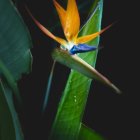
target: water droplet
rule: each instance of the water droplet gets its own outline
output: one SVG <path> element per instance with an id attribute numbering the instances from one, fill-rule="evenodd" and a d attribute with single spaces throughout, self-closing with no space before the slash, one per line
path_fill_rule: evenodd
<path id="1" fill-rule="evenodd" d="M 76 95 L 74 95 L 74 102 L 77 102 Z"/>

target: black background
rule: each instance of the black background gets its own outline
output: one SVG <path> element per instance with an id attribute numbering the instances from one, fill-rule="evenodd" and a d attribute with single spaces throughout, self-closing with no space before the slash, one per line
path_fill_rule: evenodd
<path id="1" fill-rule="evenodd" d="M 102 23 L 102 27 L 104 27 L 115 21 L 118 21 L 113 27 L 101 35 L 100 45 L 105 47 L 99 53 L 96 68 L 111 80 L 123 91 L 123 95 L 116 95 L 114 92 L 103 85 L 95 81 L 92 84 L 83 120 L 84 123 L 102 135 L 108 140 L 123 140 L 132 139 L 130 140 L 138 139 L 138 130 L 136 126 L 138 126 L 138 118 L 137 114 L 138 110 L 138 81 L 137 83 L 138 75 L 138 44 L 138 24 L 138 10 L 136 0 L 135 2 L 124 0 L 104 0 L 104 6 Z M 69 71 L 69 69 L 57 63 L 54 75 L 55 76 L 47 109 L 43 117 L 41 114 L 41 107 L 44 96 L 46 84 L 50 69 L 53 61 L 52 61 L 50 53 L 53 45 L 53 41 L 44 35 L 35 25 L 27 13 L 23 5 L 25 2 L 19 4 L 19 9 L 30 31 L 33 43 L 32 53 L 33 57 L 33 65 L 31 74 L 23 76 L 19 83 L 20 88 L 24 102 L 24 113 L 20 113 L 20 116 L 26 140 L 32 140 L 36 139 L 41 140 L 46 140 L 56 112 L 58 103 L 62 94 L 60 94 L 64 87 Z M 32 12 L 35 17 L 44 25 L 49 28 L 52 22 L 51 17 L 55 13 L 52 13 L 52 8 L 54 8 L 51 0 L 28 1 L 26 0 L 26 4 Z M 59 27 L 56 32 L 62 31 Z M 78 0 L 79 5 L 82 0 Z"/>

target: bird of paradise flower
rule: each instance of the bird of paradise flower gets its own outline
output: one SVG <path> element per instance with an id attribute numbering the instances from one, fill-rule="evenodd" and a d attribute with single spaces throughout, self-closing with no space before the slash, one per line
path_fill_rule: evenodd
<path id="1" fill-rule="evenodd" d="M 95 79 L 107 85 L 113 89 L 118 93 L 121 93 L 121 91 L 105 77 L 96 70 L 91 66 L 83 60 L 76 55 L 78 53 L 82 53 L 96 50 L 98 48 L 95 46 L 90 46 L 86 44 L 84 44 L 94 39 L 109 28 L 112 26 L 110 25 L 98 32 L 88 35 L 79 37 L 78 34 L 79 34 L 80 26 L 80 19 L 78 10 L 76 2 L 76 0 L 68 0 L 67 8 L 66 10 L 62 7 L 59 4 L 56 0 L 53 0 L 55 6 L 60 19 L 61 24 L 63 29 L 66 40 L 61 38 L 54 35 L 47 29 L 35 19 L 26 6 L 26 8 L 29 14 L 32 18 L 36 24 L 41 30 L 43 32 L 48 36 L 57 42 L 61 45 L 60 48 L 56 49 L 55 50 L 54 55 L 53 55 L 56 60 L 63 64 L 80 72 L 90 78 Z"/>

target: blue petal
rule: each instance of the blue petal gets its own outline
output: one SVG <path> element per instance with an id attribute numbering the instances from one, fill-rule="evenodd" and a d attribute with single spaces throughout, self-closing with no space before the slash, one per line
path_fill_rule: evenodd
<path id="1" fill-rule="evenodd" d="M 96 50 L 98 48 L 94 46 L 90 46 L 85 44 L 77 44 L 79 45 L 74 45 L 69 51 L 71 55 L 75 55 L 74 54 L 87 52 Z"/>

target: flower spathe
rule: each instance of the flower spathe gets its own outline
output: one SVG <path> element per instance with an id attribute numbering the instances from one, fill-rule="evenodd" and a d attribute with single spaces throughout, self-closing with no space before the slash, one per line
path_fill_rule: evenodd
<path id="1" fill-rule="evenodd" d="M 30 15 L 39 28 L 48 36 L 57 42 L 62 45 L 65 50 L 68 50 L 71 55 L 78 53 L 81 53 L 96 50 L 96 47 L 94 46 L 88 46 L 87 44 L 83 44 L 90 41 L 94 39 L 110 27 L 111 25 L 108 26 L 102 30 L 98 32 L 88 35 L 80 37 L 78 37 L 79 32 L 80 28 L 80 19 L 78 10 L 76 2 L 76 0 L 68 0 L 67 8 L 66 10 L 57 3 L 56 0 L 53 0 L 55 6 L 60 19 L 61 24 L 63 29 L 66 40 L 61 38 L 54 35 L 47 29 L 35 19 L 29 11 L 28 9 L 27 9 Z"/>

